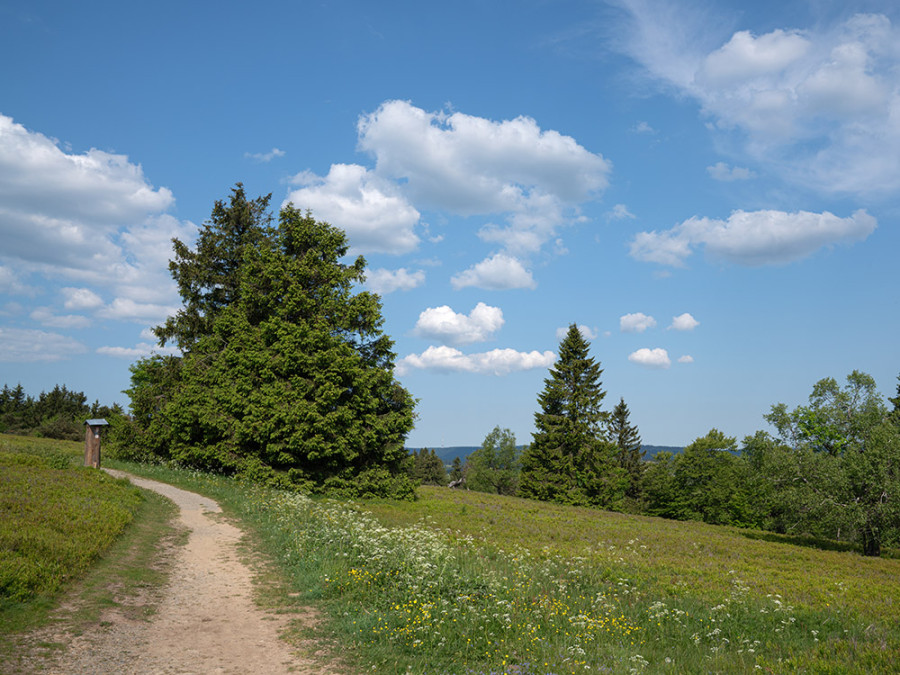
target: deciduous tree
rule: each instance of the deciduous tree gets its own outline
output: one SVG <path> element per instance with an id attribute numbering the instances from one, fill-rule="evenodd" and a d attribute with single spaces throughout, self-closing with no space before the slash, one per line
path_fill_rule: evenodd
<path id="1" fill-rule="evenodd" d="M 807 406 L 800 406 L 789 412 L 784 404 L 775 405 L 766 418 L 778 431 L 781 450 L 773 453 L 768 465 L 768 477 L 786 506 L 791 529 L 834 537 L 854 537 L 866 555 L 879 555 L 883 546 L 900 541 L 900 431 L 891 419 L 870 375 L 855 371 L 847 377 L 847 383 L 842 389 L 832 377 L 820 380 L 814 387 Z"/>
<path id="2" fill-rule="evenodd" d="M 519 459 L 515 436 L 509 429 L 502 429 L 497 425 L 485 438 L 480 448 L 469 455 L 467 459 L 466 486 L 472 490 L 507 495 L 516 495 L 519 481 Z"/>

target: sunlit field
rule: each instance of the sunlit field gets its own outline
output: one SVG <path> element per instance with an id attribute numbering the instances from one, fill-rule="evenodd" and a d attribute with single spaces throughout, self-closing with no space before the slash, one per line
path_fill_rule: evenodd
<path id="1" fill-rule="evenodd" d="M 53 597 L 66 581 L 78 578 L 99 555 L 111 545 L 133 519 L 143 499 L 140 491 L 123 481 L 114 480 L 104 473 L 79 467 L 84 446 L 72 442 L 3 435 L 0 439 L 0 615 L 8 626 L 33 604 Z"/>
<path id="2" fill-rule="evenodd" d="M 297 597 L 319 606 L 329 617 L 327 632 L 358 667 L 379 672 L 458 673 L 700 672 L 891 672 L 900 659 L 900 639 L 896 619 L 900 598 L 900 560 L 865 558 L 852 551 L 828 550 L 755 532 L 588 510 L 440 488 L 421 488 L 418 502 L 338 502 L 255 488 L 201 474 L 144 468 L 158 476 L 213 495 L 254 529 L 289 577 Z"/>

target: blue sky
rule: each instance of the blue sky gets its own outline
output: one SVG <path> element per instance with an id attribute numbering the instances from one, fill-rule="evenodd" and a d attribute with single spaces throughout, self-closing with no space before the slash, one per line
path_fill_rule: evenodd
<path id="1" fill-rule="evenodd" d="M 897 258 L 900 248 L 900 10 L 891 2 L 652 2 L 648 0 L 418 3 L 414 2 L 84 3 L 0 0 L 0 380 L 35 394 L 61 383 L 104 402 L 127 403 L 128 366 L 154 348 L 149 331 L 180 305 L 166 266 L 173 236 L 189 242 L 214 205 L 240 180 L 251 196 L 271 193 L 275 208 L 288 200 L 347 231 L 354 249 L 369 260 L 369 287 L 383 295 L 385 329 L 395 340 L 399 378 L 420 401 L 410 446 L 475 445 L 497 424 L 529 442 L 539 393 L 566 326 L 581 325 L 602 365 L 607 410 L 623 396 L 646 444 L 683 445 L 714 427 L 740 438 L 766 426 L 762 417 L 774 403 L 801 404 L 817 379 L 863 369 L 891 396 L 900 370 Z"/>

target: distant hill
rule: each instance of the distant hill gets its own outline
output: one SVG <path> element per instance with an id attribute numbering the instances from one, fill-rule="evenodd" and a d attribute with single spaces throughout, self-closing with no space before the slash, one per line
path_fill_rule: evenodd
<path id="1" fill-rule="evenodd" d="M 642 445 L 642 449 L 645 453 L 644 457 L 645 461 L 650 461 L 660 452 L 666 451 L 676 455 L 683 450 L 683 447 L 677 446 L 666 446 Z"/>
<path id="2" fill-rule="evenodd" d="M 454 458 L 458 456 L 463 463 L 467 456 L 479 448 L 481 446 L 451 446 L 442 448 L 429 448 L 434 450 L 436 455 L 447 465 L 452 464 Z M 675 454 L 680 452 L 684 449 L 679 446 L 666 446 L 645 445 L 641 446 L 645 453 L 645 460 L 648 461 L 652 460 L 658 452 L 667 451 Z M 417 451 L 421 450 L 421 448 L 408 448 L 409 452 Z M 526 446 L 518 446 L 520 451 Z"/>

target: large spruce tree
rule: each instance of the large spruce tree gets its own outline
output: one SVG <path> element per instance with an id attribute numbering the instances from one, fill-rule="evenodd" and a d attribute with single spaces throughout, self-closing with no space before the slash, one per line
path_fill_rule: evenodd
<path id="1" fill-rule="evenodd" d="M 379 296 L 353 289 L 364 280 L 365 259 L 343 263 L 349 244 L 343 232 L 287 205 L 274 228 L 266 211 L 268 196 L 249 202 L 238 184 L 228 205 L 217 202 L 211 219 L 202 228 L 194 250 L 177 241 L 171 267 L 185 306 L 156 331 L 162 343 L 173 339 L 182 350 L 182 358 L 159 357 L 138 363 L 133 370 L 131 397 L 141 411 L 134 418 L 142 427 L 136 435 L 150 450 L 191 466 L 245 475 L 275 484 L 354 495 L 409 496 L 413 488 L 404 469 L 407 453 L 402 445 L 413 424 L 413 398 L 394 378 L 392 342 L 383 332 Z"/>
<path id="2" fill-rule="evenodd" d="M 519 496 L 548 501 L 609 507 L 620 500 L 627 484 L 625 473 L 615 462 L 615 446 L 605 438 L 604 427 L 606 416 L 601 407 L 605 395 L 600 378 L 603 371 L 589 353 L 590 345 L 573 323 L 559 346 L 559 356 L 538 399 L 540 410 L 534 414 L 536 430 L 531 445 L 522 456 Z"/>

